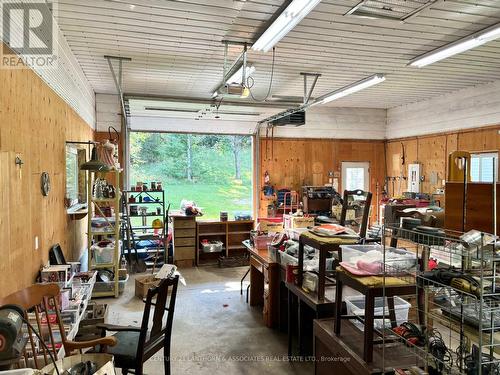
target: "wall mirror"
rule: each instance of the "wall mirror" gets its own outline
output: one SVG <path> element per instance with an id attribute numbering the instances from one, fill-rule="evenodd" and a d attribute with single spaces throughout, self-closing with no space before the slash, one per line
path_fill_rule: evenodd
<path id="1" fill-rule="evenodd" d="M 88 150 L 89 145 L 85 142 L 67 142 L 65 158 L 66 162 L 66 188 L 65 203 L 68 213 L 73 213 L 79 210 L 86 208 L 87 204 L 87 195 L 86 172 L 81 170 L 80 169 L 81 164 L 85 163 L 87 158 Z"/>

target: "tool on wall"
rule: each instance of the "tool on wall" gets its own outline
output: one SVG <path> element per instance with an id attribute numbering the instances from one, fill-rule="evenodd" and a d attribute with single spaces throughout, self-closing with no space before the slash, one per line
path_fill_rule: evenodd
<path id="1" fill-rule="evenodd" d="M 405 165 L 405 147 L 403 142 L 401 142 L 401 165 Z"/>
<path id="2" fill-rule="evenodd" d="M 19 166 L 19 178 L 22 178 L 22 166 L 24 163 L 19 155 L 17 155 L 15 159 L 15 162 L 16 166 Z"/>

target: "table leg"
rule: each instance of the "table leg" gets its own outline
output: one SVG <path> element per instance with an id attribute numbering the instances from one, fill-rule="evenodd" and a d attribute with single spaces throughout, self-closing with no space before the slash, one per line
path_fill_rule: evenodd
<path id="1" fill-rule="evenodd" d="M 304 324 L 304 319 L 306 319 L 306 315 L 305 317 L 306 312 L 303 305 L 302 301 L 298 298 L 297 297 L 298 313 L 298 330 L 297 334 L 299 350 L 299 356 L 303 356 L 304 350 L 303 339 L 304 333 L 305 333 L 303 328 Z"/>
<path id="2" fill-rule="evenodd" d="M 336 284 L 335 306 L 335 325 L 334 329 L 336 335 L 340 335 L 341 329 L 341 325 L 342 303 L 342 296 L 343 284 L 339 277 L 338 279 L 337 277 Z"/>
<path id="3" fill-rule="evenodd" d="M 387 297 L 388 306 L 389 312 L 389 316 L 391 324 L 392 329 L 393 328 L 397 327 L 397 324 L 395 312 L 394 298 L 393 296 L 391 297 Z M 385 315 L 384 313 L 384 317 L 385 319 Z"/>
<path id="4" fill-rule="evenodd" d="M 319 261 L 319 265 L 318 290 L 318 300 L 322 301 L 324 300 L 325 290 L 325 284 L 326 262 L 326 252 L 324 251 L 320 251 Z"/>
<path id="5" fill-rule="evenodd" d="M 250 271 L 250 266 L 244 275 L 241 279 L 240 284 L 240 295 L 244 294 L 243 293 L 243 283 L 245 279 L 249 273 Z"/>
<path id="6" fill-rule="evenodd" d="M 297 284 L 300 288 L 302 286 L 303 276 L 303 269 L 304 249 L 304 245 L 299 239 L 299 243 L 298 262 L 298 267 Z"/>
<path id="7" fill-rule="evenodd" d="M 288 299 L 287 304 L 288 320 L 287 324 L 288 334 L 288 359 L 290 360 L 292 353 L 293 332 L 292 331 L 292 301 L 293 296 L 292 292 L 288 289 Z"/>
<path id="8" fill-rule="evenodd" d="M 250 272 L 250 306 L 263 305 L 264 301 L 264 277 L 262 273 L 258 269 L 251 265 Z"/>
<path id="9" fill-rule="evenodd" d="M 365 306 L 364 329 L 364 350 L 363 359 L 368 363 L 372 362 L 373 358 L 373 340 L 374 308 L 374 301 L 375 299 L 372 291 L 370 289 L 365 296 Z"/>

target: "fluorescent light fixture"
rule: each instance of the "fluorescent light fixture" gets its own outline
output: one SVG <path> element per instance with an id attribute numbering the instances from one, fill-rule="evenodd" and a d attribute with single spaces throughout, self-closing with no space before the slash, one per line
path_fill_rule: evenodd
<path id="1" fill-rule="evenodd" d="M 309 13 L 310 13 L 321 0 L 293 0 L 287 7 L 266 30 L 252 46 L 252 50 L 267 52 L 274 46 L 290 31 Z"/>
<path id="2" fill-rule="evenodd" d="M 229 84 L 236 83 L 242 84 L 242 80 L 243 66 L 241 66 L 237 72 L 232 75 L 229 79 L 227 79 L 225 83 Z M 245 78 L 247 78 L 252 74 L 253 74 L 256 70 L 254 66 L 248 66 L 247 64 L 245 72 Z"/>
<path id="3" fill-rule="evenodd" d="M 341 98 L 370 87 L 382 82 L 386 79 L 384 74 L 376 74 L 332 92 L 324 95 L 318 98 L 309 105 L 312 106 L 320 104 L 324 104 Z"/>
<path id="4" fill-rule="evenodd" d="M 492 26 L 471 35 L 465 37 L 454 42 L 424 54 L 410 61 L 409 65 L 421 68 L 441 60 L 477 47 L 500 37 L 500 23 L 499 23 Z"/>

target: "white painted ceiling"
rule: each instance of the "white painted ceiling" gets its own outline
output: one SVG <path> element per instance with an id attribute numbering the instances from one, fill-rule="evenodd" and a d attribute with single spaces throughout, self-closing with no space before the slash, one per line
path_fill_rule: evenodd
<path id="1" fill-rule="evenodd" d="M 323 0 L 308 16 L 277 45 L 275 70 L 272 95 L 301 96 L 303 92 L 303 82 L 299 72 L 316 72 L 322 74 L 314 92 L 315 97 L 376 73 L 387 73 L 387 81 L 377 86 L 331 103 L 332 106 L 351 107 L 389 108 L 426 99 L 466 87 L 500 79 L 500 41 L 494 41 L 470 51 L 420 69 L 405 66 L 410 59 L 491 25 L 500 22 L 500 0 L 440 0 L 406 22 L 368 19 L 344 15 L 360 0 Z M 60 28 L 93 88 L 97 93 L 117 93 L 104 54 L 133 58 L 124 67 L 124 92 L 129 93 L 208 99 L 221 80 L 223 61 L 223 40 L 251 42 L 283 3 L 283 0 L 113 0 L 59 0 L 56 17 Z M 249 60 L 256 67 L 254 93 L 255 97 L 263 97 L 267 91 L 270 77 L 272 53 L 249 52 Z M 405 1 L 384 0 L 377 3 L 397 4 L 395 12 L 402 15 L 414 9 L 423 0 Z M 236 58 L 240 51 L 239 47 L 231 47 L 230 58 Z"/>

